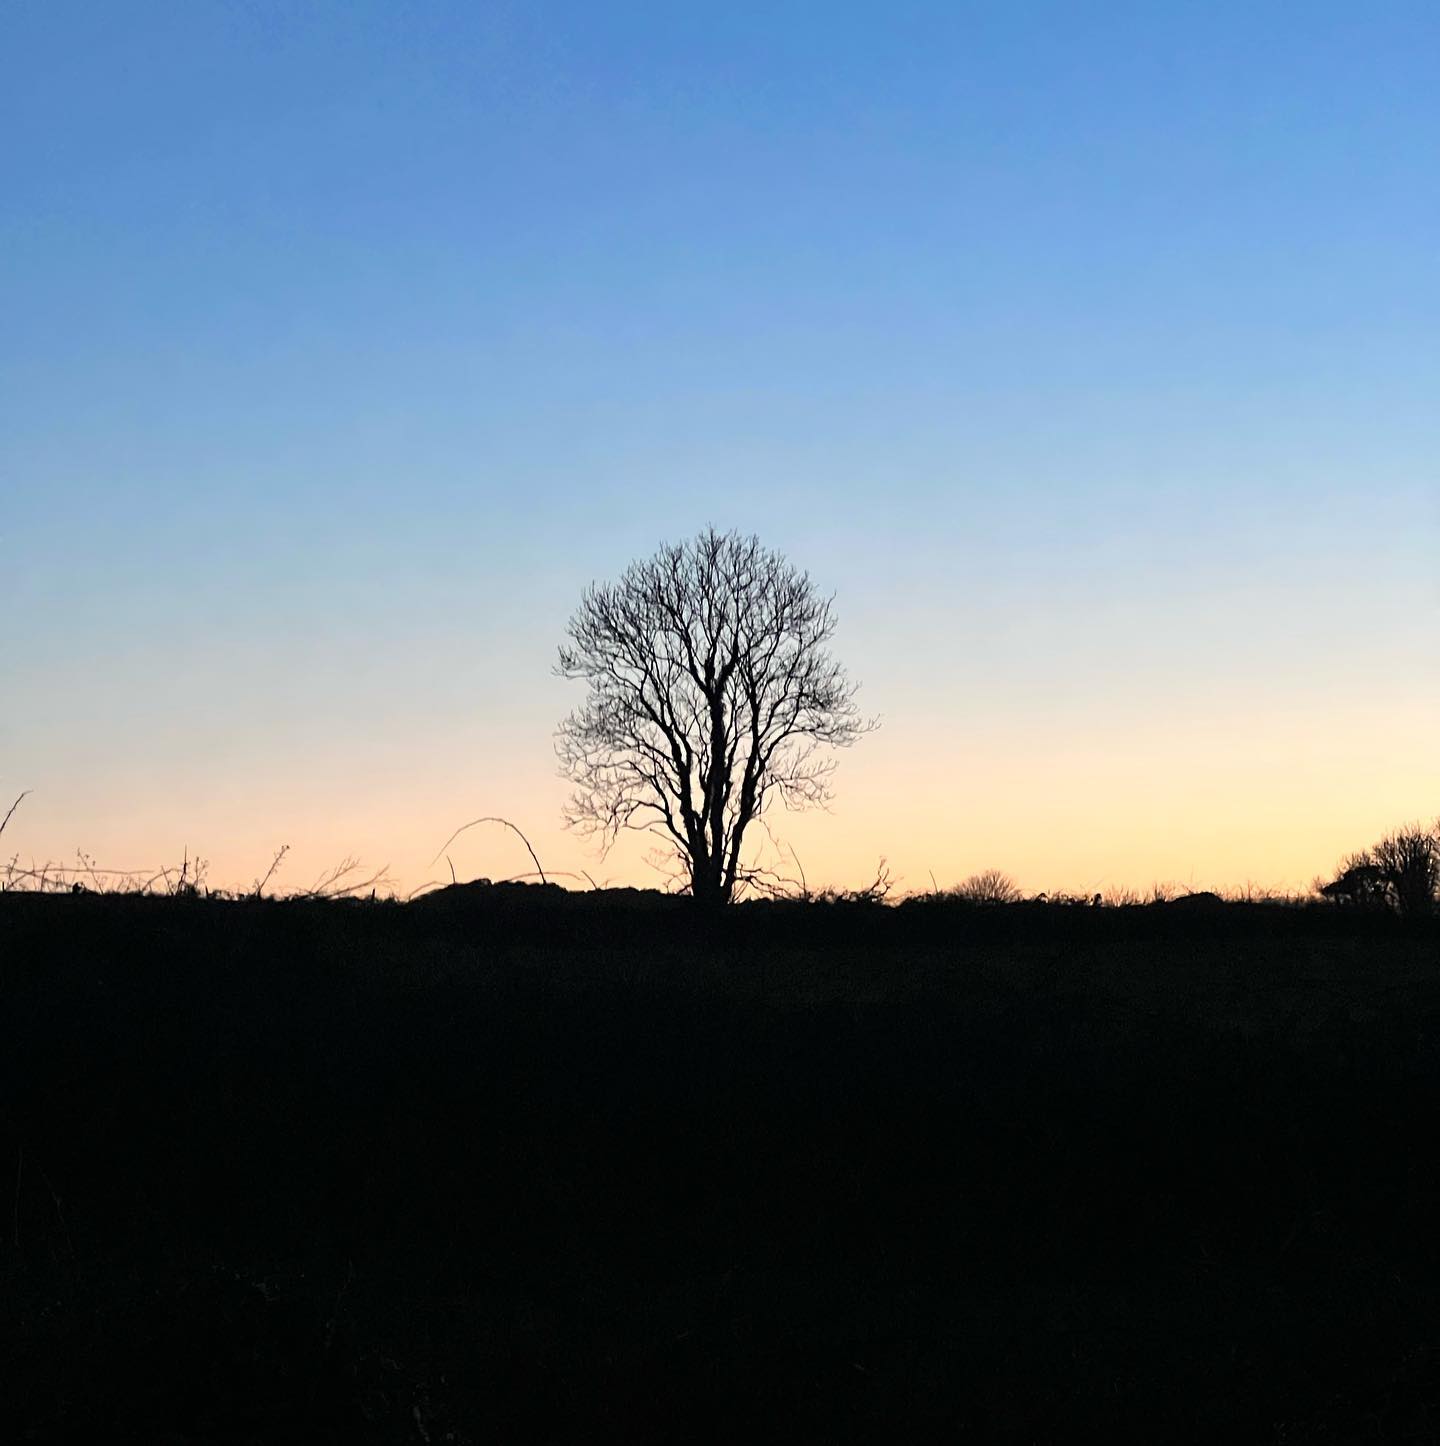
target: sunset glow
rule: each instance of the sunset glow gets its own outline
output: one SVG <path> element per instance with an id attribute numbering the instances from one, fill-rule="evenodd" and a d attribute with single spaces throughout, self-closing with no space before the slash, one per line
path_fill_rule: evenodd
<path id="1" fill-rule="evenodd" d="M 1001 866 L 1029 891 L 1257 885 L 1296 892 L 1388 827 L 1440 814 L 1436 352 L 1434 12 L 1423 6 L 1273 8 L 1114 8 L 1101 20 L 1068 7 L 866 6 L 734 7 L 434 7 L 404 32 L 389 6 L 11 6 L 0 25 L 9 154 L 0 206 L 0 524 L 6 616 L 0 805 L 32 788 L 3 839 L 6 860 L 144 870 L 203 856 L 214 886 L 247 887 L 290 845 L 276 884 L 304 887 L 350 856 L 407 893 L 436 878 L 523 875 L 529 856 L 505 829 L 474 829 L 432 865 L 450 832 L 482 813 L 513 819 L 562 882 L 659 883 L 638 839 L 602 858 L 563 830 L 552 733 L 579 694 L 550 671 L 583 586 L 709 524 L 756 533 L 837 595 L 837 650 L 882 728 L 842 757 L 832 814 L 768 816 L 787 872 L 797 858 L 810 884 L 864 884 L 883 855 L 905 891 Z"/>

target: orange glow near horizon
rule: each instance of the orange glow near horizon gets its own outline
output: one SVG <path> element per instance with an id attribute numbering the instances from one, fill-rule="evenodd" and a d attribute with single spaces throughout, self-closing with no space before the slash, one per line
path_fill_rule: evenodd
<path id="1" fill-rule="evenodd" d="M 902 893 L 947 886 L 984 867 L 1003 867 L 1028 891 L 1088 893 L 1160 882 L 1225 891 L 1249 885 L 1301 893 L 1345 855 L 1399 824 L 1434 816 L 1440 785 L 1429 720 L 1417 714 L 1402 719 L 1378 701 L 1330 712 L 1325 729 L 1295 730 L 1293 719 L 1222 716 L 1119 740 L 1077 730 L 1064 747 L 975 728 L 952 740 L 959 756 L 946 768 L 941 740 L 895 719 L 841 758 L 832 812 L 766 816 L 776 839 L 798 859 L 810 887 L 863 885 L 884 856 Z M 247 888 L 264 873 L 282 843 L 291 847 L 272 884 L 281 892 L 310 886 L 347 857 L 357 858 L 367 874 L 383 867 L 398 894 L 451 877 L 501 879 L 533 872 L 521 841 L 498 825 L 470 829 L 432 866 L 437 851 L 456 827 L 487 812 L 511 819 L 526 833 L 545 868 L 566 886 L 663 884 L 644 856 L 659 841 L 626 835 L 606 857 L 558 824 L 565 786 L 547 767 L 543 749 L 526 750 L 510 766 L 479 769 L 463 787 L 436 756 L 410 772 L 376 769 L 374 755 L 349 766 L 340 749 L 290 777 L 190 778 L 172 791 L 150 778 L 96 793 L 40 784 L 21 806 L 5 836 L 4 857 L 74 868 L 79 848 L 101 869 L 174 869 L 185 851 L 206 860 L 212 887 Z M 793 861 L 756 828 L 749 851 L 796 878 Z"/>

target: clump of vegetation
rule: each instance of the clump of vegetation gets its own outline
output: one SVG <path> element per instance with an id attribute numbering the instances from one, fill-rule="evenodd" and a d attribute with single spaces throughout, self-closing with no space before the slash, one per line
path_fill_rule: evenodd
<path id="1" fill-rule="evenodd" d="M 1334 880 L 1316 886 L 1319 896 L 1344 907 L 1394 911 L 1413 918 L 1433 914 L 1440 903 L 1440 822 L 1430 828 L 1414 824 L 1388 834 L 1368 850 L 1348 855 L 1341 863 Z"/>
<path id="2" fill-rule="evenodd" d="M 90 894 L 225 900 L 256 899 L 321 900 L 394 897 L 388 870 L 367 871 L 358 859 L 349 856 L 323 874 L 311 885 L 280 892 L 270 886 L 289 849 L 288 844 L 279 849 L 267 870 L 247 889 L 212 888 L 208 881 L 209 861 L 185 850 L 179 863 L 148 870 L 108 868 L 82 849 L 77 849 L 73 864 L 50 860 L 22 863 L 18 853 L 0 863 L 0 893 Z"/>
<path id="3" fill-rule="evenodd" d="M 1019 886 L 1010 875 L 999 869 L 991 868 L 973 874 L 947 892 L 950 897 L 973 903 L 984 904 L 1008 904 L 1020 902 L 1024 896 Z"/>
<path id="4" fill-rule="evenodd" d="M 882 857 L 878 862 L 874 879 L 868 885 L 849 889 L 827 888 L 812 894 L 807 891 L 800 896 L 804 901 L 825 903 L 879 905 L 886 903 L 896 883 L 886 859 Z"/>

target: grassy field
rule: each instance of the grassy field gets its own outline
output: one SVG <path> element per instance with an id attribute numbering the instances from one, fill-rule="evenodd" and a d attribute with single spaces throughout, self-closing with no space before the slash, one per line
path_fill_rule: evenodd
<path id="1" fill-rule="evenodd" d="M 158 1442 L 882 1439 L 1340 1442 L 1440 1439 L 1440 928 L 1328 909 L 744 906 L 700 933 L 686 909 L 642 896 L 589 900 L 515 888 L 447 891 L 409 906 L 0 894 L 0 1351 L 12 1439 Z"/>

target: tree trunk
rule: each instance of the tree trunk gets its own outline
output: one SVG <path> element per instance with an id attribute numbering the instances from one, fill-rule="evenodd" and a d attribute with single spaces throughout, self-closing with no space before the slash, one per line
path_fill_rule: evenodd
<path id="1" fill-rule="evenodd" d="M 726 887 L 722 872 L 715 866 L 718 860 L 707 856 L 696 860 L 692 870 L 691 890 L 694 901 L 704 910 L 719 909 L 729 902 L 729 891 Z"/>

